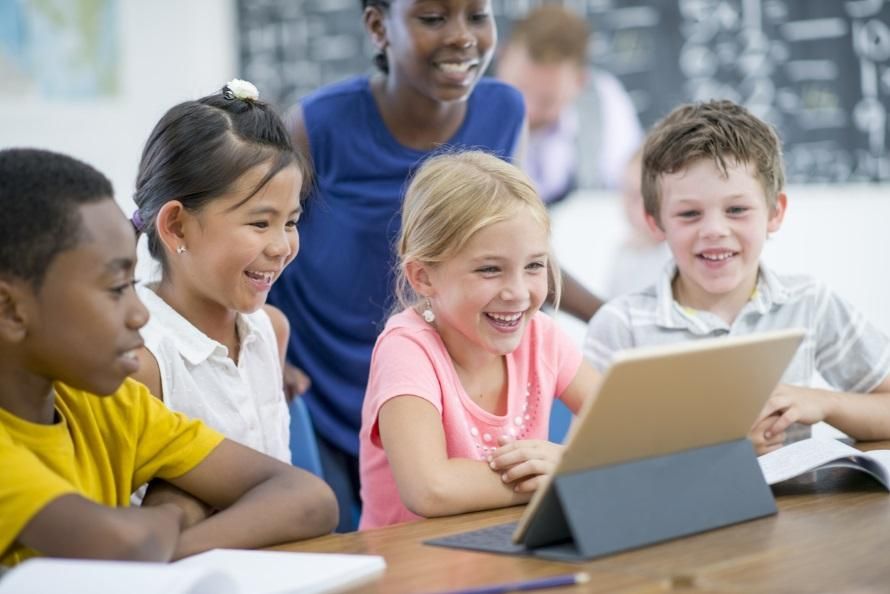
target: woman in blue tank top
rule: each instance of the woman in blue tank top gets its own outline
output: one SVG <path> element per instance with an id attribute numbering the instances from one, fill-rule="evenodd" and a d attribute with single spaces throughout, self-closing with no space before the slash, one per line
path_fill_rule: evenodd
<path id="1" fill-rule="evenodd" d="M 515 154 L 524 128 L 524 107 L 520 94 L 509 85 L 481 77 L 492 57 L 497 33 L 488 0 L 362 0 L 365 27 L 379 52 L 374 60 L 380 72 L 372 76 L 361 76 L 320 89 L 300 102 L 290 123 L 296 145 L 312 157 L 316 177 L 314 189 L 298 229 L 306 247 L 275 284 L 268 300 L 286 314 L 293 328 L 288 347 L 288 362 L 306 371 L 312 384 L 304 396 L 316 429 L 325 477 L 337 493 L 341 512 L 340 531 L 356 528 L 354 509 L 358 509 L 358 432 L 372 349 L 393 302 L 393 243 L 400 225 L 399 214 L 403 192 L 411 173 L 429 156 L 442 149 L 478 148 L 509 159 Z"/>

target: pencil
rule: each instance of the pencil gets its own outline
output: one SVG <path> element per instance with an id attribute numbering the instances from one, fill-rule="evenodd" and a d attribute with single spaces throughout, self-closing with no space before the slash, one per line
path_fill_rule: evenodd
<path id="1" fill-rule="evenodd" d="M 435 594 L 503 594 L 511 592 L 525 591 L 576 585 L 588 582 L 590 578 L 588 574 L 581 572 L 577 573 L 561 575 L 494 585 L 440 592 Z"/>

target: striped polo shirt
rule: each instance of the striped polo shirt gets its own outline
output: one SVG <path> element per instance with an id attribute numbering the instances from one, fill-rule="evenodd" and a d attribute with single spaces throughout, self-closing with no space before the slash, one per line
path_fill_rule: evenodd
<path id="1" fill-rule="evenodd" d="M 707 337 L 734 336 L 790 328 L 803 328 L 807 330 L 805 338 L 782 378 L 782 384 L 816 387 L 820 377 L 833 389 L 846 392 L 869 393 L 882 382 L 890 370 L 890 340 L 858 312 L 824 285 L 806 276 L 788 276 L 775 274 L 761 263 L 757 286 L 751 298 L 730 325 L 714 314 L 682 306 L 673 299 L 671 283 L 676 273 L 676 264 L 671 260 L 656 284 L 645 289 L 624 295 L 604 305 L 589 323 L 584 346 L 584 356 L 597 370 L 605 371 L 617 351 L 642 346 L 678 343 Z"/>

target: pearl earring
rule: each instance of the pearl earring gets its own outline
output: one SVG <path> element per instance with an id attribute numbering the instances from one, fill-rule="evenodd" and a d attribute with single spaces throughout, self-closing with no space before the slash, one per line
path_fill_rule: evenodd
<path id="1" fill-rule="evenodd" d="M 186 247 L 183 245 L 179 245 L 176 249 L 176 253 L 181 255 L 187 251 Z"/>
<path id="2" fill-rule="evenodd" d="M 430 301 L 427 298 L 426 302 L 426 306 L 423 310 L 421 315 L 426 322 L 430 324 L 434 323 L 436 318 L 435 314 L 432 309 Z"/>

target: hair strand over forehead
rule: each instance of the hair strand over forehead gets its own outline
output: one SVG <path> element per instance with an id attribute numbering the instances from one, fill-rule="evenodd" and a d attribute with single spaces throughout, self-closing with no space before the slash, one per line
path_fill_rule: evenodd
<path id="1" fill-rule="evenodd" d="M 646 212 L 660 222 L 660 182 L 663 175 L 675 173 L 702 159 L 710 159 L 724 176 L 728 175 L 728 168 L 737 165 L 747 165 L 761 184 L 770 210 L 776 206 L 777 197 L 784 187 L 784 172 L 781 143 L 775 130 L 743 107 L 728 100 L 714 100 L 706 102 L 683 105 L 675 109 L 653 127 L 647 136 L 643 150 L 641 188 Z"/>
<path id="2" fill-rule="evenodd" d="M 396 294 L 400 307 L 408 308 L 418 301 L 405 276 L 405 264 L 414 261 L 433 266 L 454 257 L 467 243 L 475 233 L 493 224 L 510 219 L 523 208 L 544 227 L 549 239 L 550 231 L 549 214 L 529 178 L 517 167 L 491 154 L 481 151 L 446 152 L 428 159 L 415 174 L 408 187 L 403 204 L 401 229 L 396 248 L 398 259 Z M 559 279 L 558 268 L 551 255 L 548 267 L 558 301 Z"/>

